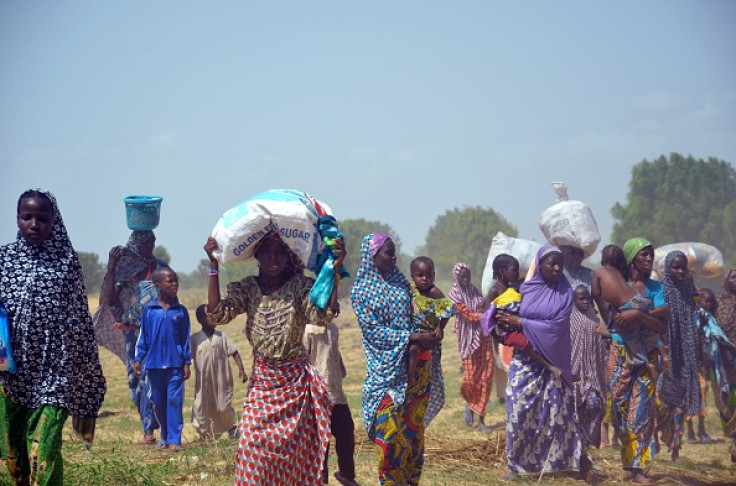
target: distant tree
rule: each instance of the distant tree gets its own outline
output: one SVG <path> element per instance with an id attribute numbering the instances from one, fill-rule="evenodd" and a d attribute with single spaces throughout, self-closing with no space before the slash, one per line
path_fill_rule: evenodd
<path id="1" fill-rule="evenodd" d="M 710 244 L 720 249 L 728 263 L 736 263 L 736 170 L 727 162 L 714 158 L 704 160 L 673 153 L 667 159 L 664 155 L 651 162 L 644 160 L 632 168 L 626 205 L 618 203 L 610 210 L 615 221 L 611 238 L 617 244 L 623 244 L 627 239 L 637 236 L 645 237 L 656 246 L 679 242 L 696 241 Z"/>
<path id="2" fill-rule="evenodd" d="M 168 264 L 172 263 L 171 262 L 171 258 L 169 253 L 164 246 L 155 246 L 153 253 L 156 258 L 160 260 L 162 260 Z"/>
<path id="3" fill-rule="evenodd" d="M 429 229 L 424 245 L 420 251 L 434 260 L 437 278 L 447 279 L 452 277 L 451 273 L 455 264 L 462 261 L 467 263 L 474 275 L 480 276 L 484 268 L 493 237 L 500 231 L 509 236 L 517 236 L 517 229 L 502 216 L 492 209 L 478 206 L 449 210 L 443 215 L 438 216 L 433 226 Z"/>
<path id="4" fill-rule="evenodd" d="M 84 276 L 85 287 L 88 293 L 95 293 L 99 291 L 105 272 L 106 268 L 99 260 L 99 256 L 97 253 L 87 252 L 77 252 Z"/>

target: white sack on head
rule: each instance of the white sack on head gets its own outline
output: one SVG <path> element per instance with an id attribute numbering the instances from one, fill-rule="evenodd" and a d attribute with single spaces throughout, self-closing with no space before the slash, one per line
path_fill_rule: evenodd
<path id="1" fill-rule="evenodd" d="M 493 281 L 493 270 L 492 266 L 494 258 L 501 254 L 507 254 L 516 258 L 519 262 L 519 273 L 520 277 L 525 276 L 530 266 L 533 262 L 539 249 L 543 245 L 537 242 L 508 236 L 500 231 L 493 238 L 482 277 L 481 290 L 484 296 L 488 293 Z"/>
<path id="2" fill-rule="evenodd" d="M 688 269 L 703 278 L 714 278 L 719 276 L 723 273 L 724 261 L 721 251 L 709 244 L 698 242 L 681 242 L 666 245 L 659 247 L 654 250 L 654 262 L 653 267 L 659 277 L 663 278 L 665 274 L 664 269 L 665 261 L 668 254 L 673 251 L 682 251 L 685 255 L 688 261 Z"/>
<path id="3" fill-rule="evenodd" d="M 254 196 L 225 212 L 214 227 L 212 234 L 219 245 L 215 255 L 220 263 L 240 261 L 249 261 L 255 258 L 254 251 L 262 237 L 271 231 L 276 231 L 281 238 L 300 259 L 307 269 L 314 270 L 318 255 L 324 248 L 324 244 L 319 234 L 317 225 L 320 213 L 331 214 L 330 207 L 314 199 L 304 192 L 290 189 L 273 189 Z"/>
<path id="4" fill-rule="evenodd" d="M 540 229 L 549 243 L 558 246 L 562 245 L 571 246 L 582 249 L 586 258 L 594 253 L 601 239 L 595 219 L 589 207 L 581 201 L 569 200 L 567 194 L 567 187 L 565 183 L 553 181 L 552 186 L 558 196 L 557 203 L 547 209 L 540 215 L 539 222 Z"/>

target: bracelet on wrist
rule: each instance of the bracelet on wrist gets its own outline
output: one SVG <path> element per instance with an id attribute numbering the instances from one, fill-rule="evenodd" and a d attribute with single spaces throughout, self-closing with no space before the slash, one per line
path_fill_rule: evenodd
<path id="1" fill-rule="evenodd" d="M 215 276 L 219 275 L 219 270 L 217 269 L 211 269 L 213 268 L 209 269 L 209 275 L 211 276 Z"/>

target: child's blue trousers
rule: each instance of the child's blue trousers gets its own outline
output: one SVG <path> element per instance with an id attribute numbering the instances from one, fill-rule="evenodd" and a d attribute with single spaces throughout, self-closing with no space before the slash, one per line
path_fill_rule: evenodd
<path id="1" fill-rule="evenodd" d="M 184 378 L 182 368 L 170 368 L 166 369 L 148 369 L 148 377 L 150 381 L 151 397 L 156 418 L 161 428 L 161 442 L 167 445 L 173 444 L 180 445 L 183 426 Z"/>

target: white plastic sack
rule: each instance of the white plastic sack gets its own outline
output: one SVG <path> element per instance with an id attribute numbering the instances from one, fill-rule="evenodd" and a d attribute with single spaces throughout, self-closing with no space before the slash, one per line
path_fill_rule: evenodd
<path id="1" fill-rule="evenodd" d="M 273 189 L 254 196 L 224 213 L 215 226 L 212 233 L 218 244 L 218 250 L 215 255 L 220 263 L 240 261 L 249 261 L 255 259 L 254 250 L 261 238 L 271 231 L 276 231 L 281 238 L 300 259 L 307 269 L 314 270 L 318 254 L 325 248 L 317 228 L 319 213 L 331 215 L 331 208 L 301 191 L 289 189 Z"/>
<path id="2" fill-rule="evenodd" d="M 553 182 L 552 186 L 558 196 L 558 202 L 544 211 L 540 216 L 539 221 L 540 229 L 549 243 L 555 245 L 563 245 L 576 247 L 583 250 L 586 258 L 594 253 L 601 239 L 595 219 L 589 207 L 581 201 L 568 200 L 566 184 L 561 182 Z"/>
<path id="3" fill-rule="evenodd" d="M 666 257 L 670 252 L 679 250 L 684 253 L 688 261 L 688 266 L 689 270 L 704 278 L 712 278 L 720 276 L 723 272 L 724 260 L 721 251 L 709 244 L 698 242 L 680 242 L 666 245 L 656 248 L 654 252 L 654 263 L 653 267 L 660 279 L 664 280 L 664 268 Z"/>
<path id="4" fill-rule="evenodd" d="M 482 277 L 481 290 L 485 296 L 488 292 L 493 282 L 493 271 L 492 266 L 494 258 L 501 254 L 508 254 L 516 258 L 519 262 L 519 273 L 520 277 L 524 276 L 533 262 L 539 249 L 543 245 L 537 242 L 508 236 L 499 231 L 493 238 Z"/>

